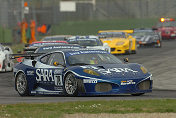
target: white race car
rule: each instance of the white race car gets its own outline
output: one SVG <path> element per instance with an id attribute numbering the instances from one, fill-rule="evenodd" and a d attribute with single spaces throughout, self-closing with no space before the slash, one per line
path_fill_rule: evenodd
<path id="1" fill-rule="evenodd" d="M 12 60 L 11 58 L 10 60 L 10 56 L 8 55 L 13 54 L 12 49 L 10 47 L 6 46 L 4 46 L 0 44 L 0 72 L 12 71 L 13 69 L 14 64 Z"/>
<path id="2" fill-rule="evenodd" d="M 67 42 L 70 44 L 77 44 L 83 47 L 91 49 L 97 49 L 104 50 L 110 53 L 110 48 L 107 43 L 103 43 L 99 38 L 100 37 L 91 35 L 89 36 L 73 36 L 68 38 Z"/>

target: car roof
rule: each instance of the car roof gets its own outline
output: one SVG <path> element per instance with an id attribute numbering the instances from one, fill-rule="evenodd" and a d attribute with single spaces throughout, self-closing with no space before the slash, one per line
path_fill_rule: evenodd
<path id="1" fill-rule="evenodd" d="M 71 37 L 73 35 L 52 35 L 50 36 L 46 36 L 43 38 L 47 38 L 60 37 Z"/>
<path id="2" fill-rule="evenodd" d="M 99 39 L 99 37 L 97 36 L 92 35 L 88 35 L 86 36 L 74 36 L 67 38 L 70 39 L 86 39 L 84 40 L 89 39 Z"/>

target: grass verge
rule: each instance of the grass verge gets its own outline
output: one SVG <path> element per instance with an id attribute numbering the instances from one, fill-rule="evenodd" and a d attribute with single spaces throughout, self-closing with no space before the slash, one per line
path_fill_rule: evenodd
<path id="1" fill-rule="evenodd" d="M 22 103 L 24 104 L 4 105 L 0 105 L 0 117 L 4 117 L 17 118 L 21 117 L 30 118 L 34 118 L 32 117 L 39 118 L 60 118 L 65 114 L 85 113 L 93 114 L 102 113 L 122 114 L 131 113 L 176 113 L 176 100 L 172 99 L 162 99 L 158 100 L 128 100 L 108 101 L 84 101 L 68 102 L 60 103 L 62 102 L 56 103 L 34 104 L 30 104 Z"/>
<path id="2" fill-rule="evenodd" d="M 125 29 L 142 28 L 150 28 L 155 25 L 158 21 L 158 19 L 131 19 L 127 18 L 129 19 L 115 19 L 103 20 L 85 21 L 79 21 L 73 22 L 75 21 L 66 22 L 62 22 L 62 23 L 58 25 L 52 26 L 51 33 L 52 34 L 56 35 L 57 34 L 63 34 L 80 35 L 96 35 L 99 30 L 121 30 Z"/>

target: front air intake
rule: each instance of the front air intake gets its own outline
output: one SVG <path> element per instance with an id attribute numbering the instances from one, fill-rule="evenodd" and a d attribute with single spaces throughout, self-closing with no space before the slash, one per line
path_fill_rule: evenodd
<path id="1" fill-rule="evenodd" d="M 112 85 L 108 83 L 97 83 L 95 86 L 95 91 L 98 92 L 108 92 L 112 90 Z"/>
<path id="2" fill-rule="evenodd" d="M 139 90 L 146 90 L 150 89 L 150 80 L 147 80 L 143 81 L 140 83 L 138 85 Z"/>

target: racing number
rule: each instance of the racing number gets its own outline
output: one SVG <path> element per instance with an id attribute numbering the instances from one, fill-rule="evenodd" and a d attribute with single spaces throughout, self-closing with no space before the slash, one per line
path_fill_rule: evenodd
<path id="1" fill-rule="evenodd" d="M 54 79 L 56 87 L 57 86 L 62 86 L 63 85 L 62 76 L 60 75 L 54 75 Z"/>

